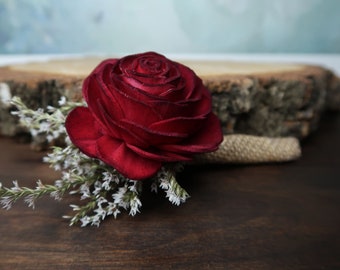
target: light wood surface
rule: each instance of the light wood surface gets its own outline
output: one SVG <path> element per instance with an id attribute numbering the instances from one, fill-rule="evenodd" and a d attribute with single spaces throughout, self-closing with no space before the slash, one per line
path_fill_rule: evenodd
<path id="1" fill-rule="evenodd" d="M 179 62 L 188 66 L 195 71 L 196 74 L 203 77 L 225 75 L 237 75 L 260 74 L 273 73 L 292 72 L 299 71 L 306 68 L 304 64 L 280 63 L 242 62 L 215 60 L 217 61 L 186 60 L 184 59 Z M 10 69 L 14 71 L 27 72 L 32 72 L 54 74 L 61 74 L 67 76 L 87 76 L 97 64 L 105 58 L 93 57 L 88 58 L 76 58 L 68 60 L 53 60 L 46 62 L 34 62 L 23 64 L 18 64 L 9 66 Z"/>

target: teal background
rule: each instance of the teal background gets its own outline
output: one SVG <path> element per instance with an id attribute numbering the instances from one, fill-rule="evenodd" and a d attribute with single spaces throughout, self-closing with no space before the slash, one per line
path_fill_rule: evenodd
<path id="1" fill-rule="evenodd" d="M 164 53 L 340 53 L 340 0 L 119 0 L 60 0 L 56 1 L 44 0 L 0 0 L 0 54 L 17 53 L 129 53 L 153 50 Z"/>

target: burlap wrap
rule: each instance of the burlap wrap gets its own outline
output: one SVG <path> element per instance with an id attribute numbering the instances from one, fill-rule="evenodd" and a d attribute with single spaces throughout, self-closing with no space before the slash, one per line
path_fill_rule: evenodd
<path id="1" fill-rule="evenodd" d="M 217 151 L 196 156 L 195 163 L 256 163 L 279 162 L 284 162 L 298 159 L 301 155 L 301 150 L 299 140 L 294 137 L 284 137 L 274 138 L 259 136 L 236 134 L 231 135 L 225 135 L 222 143 Z"/>

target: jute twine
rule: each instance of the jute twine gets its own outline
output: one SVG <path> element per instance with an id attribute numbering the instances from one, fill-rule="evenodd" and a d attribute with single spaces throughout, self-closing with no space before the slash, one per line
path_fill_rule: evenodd
<path id="1" fill-rule="evenodd" d="M 200 155 L 195 158 L 196 163 L 256 163 L 279 162 L 284 162 L 298 159 L 301 155 L 301 148 L 298 139 L 291 137 L 284 137 L 274 138 L 259 136 L 236 134 L 234 135 L 225 135 L 223 141 L 220 145 L 217 151 Z"/>

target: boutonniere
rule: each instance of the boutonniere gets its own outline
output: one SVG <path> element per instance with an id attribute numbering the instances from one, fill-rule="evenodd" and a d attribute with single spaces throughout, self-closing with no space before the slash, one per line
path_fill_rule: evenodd
<path id="1" fill-rule="evenodd" d="M 144 180 L 151 179 L 151 190 L 163 189 L 170 202 L 178 205 L 188 199 L 188 194 L 177 182 L 175 177 L 183 162 L 191 161 L 195 154 L 213 151 L 217 149 L 223 138 L 219 120 L 211 111 L 211 96 L 199 77 L 188 67 L 172 61 L 157 53 L 150 52 L 116 59 L 108 59 L 99 64 L 84 81 L 82 90 L 84 105 L 60 100 L 61 108 L 48 107 L 47 112 L 29 110 L 18 98 L 13 101 L 18 108 L 17 114 L 34 135 L 44 133 L 50 141 L 64 137 L 65 147 L 54 147 L 52 152 L 44 160 L 56 170 L 61 171 L 61 179 L 57 180 L 54 185 L 45 185 L 39 181 L 35 189 L 21 188 L 16 181 L 11 189 L 2 187 L 0 191 L 1 202 L 5 208 L 10 208 L 13 202 L 22 197 L 30 206 L 34 206 L 34 201 L 45 193 L 59 200 L 66 192 L 79 195 L 83 205 L 71 205 L 76 214 L 70 218 L 70 225 L 80 222 L 84 225 L 98 225 L 106 217 L 111 215 L 115 217 L 124 209 L 134 216 L 141 208 L 140 194 Z"/>
<path id="2" fill-rule="evenodd" d="M 125 56 L 119 59 L 108 59 L 99 64 L 84 81 L 82 89 L 83 101 L 78 103 L 61 98 L 58 109 L 50 106 L 45 109 L 31 110 L 16 96 L 11 102 L 19 109 L 13 113 L 20 117 L 20 122 L 27 126 L 33 136 L 42 135 L 50 142 L 56 141 L 61 142 L 60 146 L 54 146 L 44 159 L 54 169 L 60 172 L 61 177 L 51 186 L 39 181 L 34 189 L 22 187 L 15 180 L 13 187 L 9 188 L 0 185 L 0 201 L 4 208 L 9 209 L 15 201 L 21 198 L 33 208 L 37 198 L 47 194 L 59 200 L 67 194 L 78 195 L 81 203 L 70 205 L 74 214 L 63 217 L 70 219 L 70 226 L 80 222 L 81 226 L 92 225 L 98 226 L 108 215 L 115 217 L 124 210 L 132 216 L 140 212 L 142 204 L 140 197 L 142 190 L 148 186 L 155 192 L 162 190 L 171 203 L 178 205 L 186 201 L 189 196 L 176 180 L 176 173 L 180 171 L 186 163 L 202 159 L 202 154 L 214 152 L 218 154 L 206 154 L 205 160 L 227 162 L 229 153 L 241 148 L 245 151 L 252 147 L 253 139 L 248 136 L 231 137 L 224 141 L 219 119 L 212 111 L 211 95 L 198 76 L 189 68 L 154 52 Z M 248 155 L 250 162 L 252 153 L 257 157 L 269 152 L 272 142 L 262 138 L 257 138 L 258 149 L 251 149 Z M 297 139 L 290 139 L 297 151 L 284 156 L 283 160 L 295 159 L 300 154 Z M 271 157 L 277 153 L 277 147 L 268 155 Z M 278 147 L 279 141 L 274 139 Z"/>

